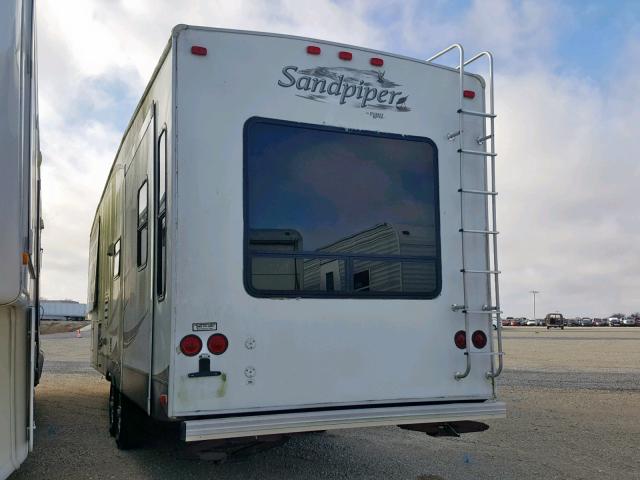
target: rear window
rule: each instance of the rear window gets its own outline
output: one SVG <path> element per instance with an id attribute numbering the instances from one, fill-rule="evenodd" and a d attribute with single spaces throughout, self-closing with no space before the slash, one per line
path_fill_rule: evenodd
<path id="1" fill-rule="evenodd" d="M 426 138 L 358 131 L 258 118 L 246 122 L 244 139 L 245 183 L 245 285 L 250 294 L 258 296 L 335 297 L 383 297 L 434 298 L 440 291 L 439 219 L 437 173 L 437 150 L 432 141 Z"/>

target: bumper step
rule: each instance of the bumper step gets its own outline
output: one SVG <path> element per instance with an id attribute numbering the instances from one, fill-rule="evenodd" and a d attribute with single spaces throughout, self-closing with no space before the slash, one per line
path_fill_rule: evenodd
<path id="1" fill-rule="evenodd" d="M 183 421 L 182 427 L 182 439 L 187 442 L 218 439 L 335 429 L 398 425 L 404 425 L 416 423 L 436 423 L 469 420 L 483 420 L 495 418 L 503 418 L 507 415 L 504 402 L 490 401 L 479 402 L 436 404 L 413 406 L 400 406 L 285 413 Z"/>

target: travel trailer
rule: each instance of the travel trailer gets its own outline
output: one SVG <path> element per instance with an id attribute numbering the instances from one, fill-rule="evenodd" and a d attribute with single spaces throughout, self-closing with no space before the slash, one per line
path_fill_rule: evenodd
<path id="1" fill-rule="evenodd" d="M 328 429 L 397 425 L 435 435 L 485 430 L 483 420 L 505 417 L 506 407 L 496 396 L 496 378 L 502 370 L 501 326 L 498 281 L 492 57 L 487 51 L 467 59 L 461 46 L 456 44 L 426 61 L 308 38 L 180 25 L 176 26 L 124 135 L 98 205 L 90 235 L 88 315 L 92 323 L 92 365 L 110 381 L 109 429 L 121 449 L 140 444 L 142 425 L 152 420 L 179 423 L 184 442 L 291 434 Z M 457 69 L 437 64 L 435 60 L 450 52 L 457 53 Z M 465 70 L 475 62 L 489 72 L 486 80 Z"/>
<path id="2" fill-rule="evenodd" d="M 33 0 L 12 0 L 0 3 L 0 76 L 0 90 L 3 100 L 3 109 L 0 118 L 0 144 L 3 150 L 0 179 L 0 256 L 0 479 L 6 478 L 23 462 L 33 445 L 34 422 L 33 417 L 33 391 L 42 367 L 42 358 L 39 354 L 38 341 L 38 303 L 40 256 L 40 158 L 37 116 L 37 79 Z"/>

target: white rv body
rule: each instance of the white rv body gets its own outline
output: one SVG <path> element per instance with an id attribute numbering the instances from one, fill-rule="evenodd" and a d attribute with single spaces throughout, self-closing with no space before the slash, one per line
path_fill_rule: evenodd
<path id="1" fill-rule="evenodd" d="M 493 377 L 491 316 L 469 313 L 469 331 L 483 331 L 490 340 L 484 350 L 472 351 L 471 370 L 465 378 L 455 379 L 456 372 L 465 371 L 466 353 L 454 344 L 454 334 L 465 328 L 464 315 L 451 306 L 463 304 L 459 146 L 446 137 L 458 128 L 458 72 L 429 63 L 366 49 L 289 36 L 185 26 L 177 26 L 123 140 L 94 222 L 91 239 L 89 315 L 93 322 L 93 363 L 130 399 L 154 418 L 184 422 L 183 438 L 188 441 L 348 427 L 475 420 L 505 416 L 505 405 L 497 400 Z M 311 255 L 303 249 L 309 236 L 292 229 L 251 230 L 248 221 L 248 144 L 254 124 L 297 128 L 372 138 L 426 142 L 435 153 L 436 209 L 429 228 L 382 222 L 316 247 Z M 167 131 L 166 290 L 158 290 L 159 222 L 148 219 L 158 218 L 158 155 L 162 132 Z M 466 279 L 468 310 L 478 310 L 492 302 L 488 276 L 478 275 Z M 466 269 L 488 269 L 489 243 L 482 235 L 465 239 Z M 462 203 L 467 228 L 488 229 L 488 209 L 485 196 Z M 481 158 L 464 162 L 464 188 L 486 190 L 487 169 Z M 465 88 L 475 91 L 475 98 L 466 100 L 470 109 L 484 111 L 484 81 L 477 76 L 465 75 Z M 326 84 L 339 77 L 345 84 L 316 98 L 305 75 L 328 75 Z M 483 117 L 470 117 L 463 123 L 469 148 L 479 149 L 474 139 L 486 135 Z M 149 234 L 149 260 L 144 267 L 134 263 L 136 235 L 141 229 Z M 150 183 L 149 210 L 139 219 L 134 199 L 146 179 Z M 181 353 L 180 342 L 187 335 L 199 336 L 204 349 L 193 358 Z M 222 355 L 207 353 L 207 338 L 216 333 L 225 335 L 230 345 Z M 155 135 L 143 164 L 135 165 L 148 131 Z M 352 286 L 353 269 L 367 269 L 366 285 Z M 211 375 L 197 376 L 201 356 L 209 357 Z M 414 256 L 439 257 L 433 266 L 421 268 Z M 263 257 L 252 256 L 253 245 L 266 243 L 271 245 Z M 389 269 L 375 266 L 392 260 L 394 254 L 407 256 Z M 112 275 L 118 250 L 122 252 L 121 275 Z M 347 258 L 365 237 L 369 245 L 352 258 Z M 263 283 L 282 289 L 282 294 L 260 290 Z M 427 284 L 437 286 L 430 294 L 414 293 Z M 334 298 L 327 293 L 329 277 L 332 289 L 345 290 Z M 290 262 L 269 257 L 294 254 Z M 385 67 L 372 66 L 372 57 L 382 61 Z M 343 50 L 351 53 L 351 59 L 341 59 Z M 355 88 L 344 95 L 349 80 Z M 322 53 L 309 54 L 309 45 Z M 294 240 L 282 243 L 283 234 Z M 353 267 L 369 260 L 370 266 Z"/>
<path id="2" fill-rule="evenodd" d="M 35 52 L 34 12 L 33 1 L 13 0 L 0 3 L 0 90 L 3 100 L 3 110 L 0 119 L 0 145 L 2 149 L 0 184 L 0 314 L 0 479 L 4 479 L 21 465 L 32 447 L 33 431 L 33 390 L 37 374 L 37 315 L 40 238 L 39 225 L 39 168 L 40 158 L 37 121 L 37 82 Z"/>

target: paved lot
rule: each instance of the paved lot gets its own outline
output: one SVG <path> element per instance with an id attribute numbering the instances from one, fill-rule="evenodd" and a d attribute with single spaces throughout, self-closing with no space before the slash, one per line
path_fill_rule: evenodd
<path id="1" fill-rule="evenodd" d="M 106 431 L 108 384 L 88 366 L 88 338 L 77 339 L 71 333 L 45 336 L 46 371 L 37 392 L 37 430 L 36 450 L 10 479 L 196 479 L 278 479 L 282 478 L 407 479 L 426 480 L 449 479 L 640 479 L 640 328 L 573 328 L 562 331 L 531 327 L 515 327 L 505 330 L 506 371 L 501 380 L 500 395 L 508 404 L 508 419 L 491 422 L 488 432 L 467 435 L 457 439 L 437 439 L 393 427 L 331 432 L 295 437 L 284 445 L 248 456 L 234 458 L 222 464 L 203 459 L 192 447 L 176 447 L 168 433 L 157 438 L 152 448 L 126 452 L 119 452 Z"/>

